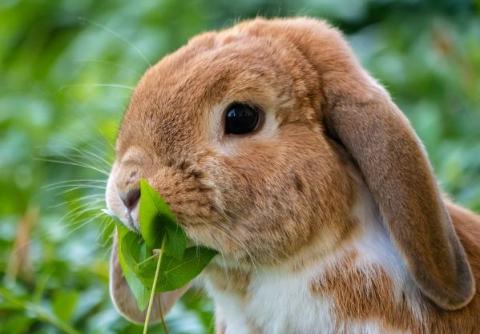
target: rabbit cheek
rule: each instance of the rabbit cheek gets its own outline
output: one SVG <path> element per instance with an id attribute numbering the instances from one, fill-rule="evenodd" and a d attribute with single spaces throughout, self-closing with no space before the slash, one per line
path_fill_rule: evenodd
<path id="1" fill-rule="evenodd" d="M 206 224 L 220 219 L 213 200 L 213 191 L 211 187 L 205 184 L 203 172 L 191 164 L 181 164 L 181 166 L 167 167 L 160 169 L 150 181 L 152 185 L 162 196 L 170 206 L 179 223 L 185 227 L 188 234 L 193 230 L 192 226 Z M 195 239 L 195 234 L 191 236 Z"/>
<path id="2" fill-rule="evenodd" d="M 228 219 L 223 228 L 229 234 L 222 241 L 222 251 L 226 256 L 231 255 L 236 260 L 244 256 L 253 257 L 256 263 L 276 263 L 297 253 L 301 249 L 317 239 L 321 234 L 325 249 L 335 244 L 347 234 L 350 223 L 349 213 L 353 195 L 346 167 L 335 152 L 320 135 L 299 127 L 283 130 L 279 140 L 267 141 L 245 145 L 237 156 L 220 159 L 216 180 L 222 193 L 222 206 Z"/>

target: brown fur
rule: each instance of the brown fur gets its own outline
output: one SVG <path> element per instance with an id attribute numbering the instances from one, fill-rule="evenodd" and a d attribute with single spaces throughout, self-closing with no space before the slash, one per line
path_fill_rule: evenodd
<path id="1" fill-rule="evenodd" d="M 394 305 L 388 277 L 379 266 L 370 268 L 379 280 L 364 276 L 353 268 L 340 272 L 333 267 L 330 274 L 312 284 L 314 293 L 333 295 L 339 317 L 358 319 L 380 318 L 386 329 L 439 330 L 473 328 L 480 307 L 475 289 L 470 263 L 477 280 L 480 274 L 478 217 L 450 204 L 449 210 L 455 225 L 456 233 L 421 144 L 406 119 L 387 94 L 360 66 L 339 32 L 325 23 L 313 19 L 300 18 L 283 20 L 256 20 L 244 22 L 227 30 L 202 34 L 148 70 L 136 88 L 125 116 L 117 142 L 117 158 L 110 177 L 107 200 L 118 215 L 124 211 L 117 194 L 136 186 L 139 178 L 147 178 L 169 203 L 189 236 L 196 242 L 219 250 L 226 260 L 246 266 L 273 266 L 283 263 L 320 240 L 324 255 L 352 236 L 352 208 L 356 184 L 349 173 L 350 162 L 358 169 L 378 205 L 389 234 L 415 285 L 422 293 L 423 312 L 429 320 L 418 325 L 403 303 Z M 262 128 L 256 133 L 238 137 L 224 134 L 221 120 L 224 109 L 233 101 L 254 103 L 267 114 L 265 127 L 274 124 L 273 134 Z M 248 285 L 248 275 L 225 284 L 213 268 L 209 272 L 218 288 L 243 293 Z M 307 266 L 318 258 L 306 255 L 294 270 Z M 366 295 L 363 287 L 366 283 L 374 287 Z"/>
<path id="2" fill-rule="evenodd" d="M 274 36 L 292 43 L 312 64 L 319 74 L 324 98 L 322 116 L 333 132 L 352 155 L 363 174 L 366 182 L 378 203 L 392 238 L 406 262 L 415 281 L 426 295 L 444 308 L 455 309 L 463 306 L 472 298 L 474 291 L 471 269 L 465 259 L 465 253 L 456 236 L 433 177 L 429 163 L 418 140 L 407 121 L 382 88 L 374 83 L 358 64 L 340 34 L 326 24 L 311 20 L 298 20 L 248 23 L 243 27 L 253 35 Z"/>
<path id="3" fill-rule="evenodd" d="M 404 330 L 412 330 L 417 328 L 418 324 L 406 303 L 404 298 L 400 303 L 395 303 L 394 290 L 394 285 L 387 273 L 378 265 L 373 265 L 366 268 L 359 268 L 355 266 L 355 259 L 358 254 L 354 253 L 349 253 L 337 264 L 328 270 L 326 275 L 311 282 L 311 288 L 312 292 L 324 297 L 334 298 L 334 307 L 333 311 L 339 319 L 358 321 L 372 320 L 380 321 L 385 330 L 389 329 Z M 342 331 L 339 325 L 337 332 Z"/>
<path id="4" fill-rule="evenodd" d="M 210 280 L 211 284 L 215 285 L 215 288 L 221 291 L 227 291 L 234 294 L 238 295 L 242 298 L 246 298 L 247 294 L 247 290 L 250 283 L 250 271 L 246 270 L 242 270 L 237 268 L 223 268 L 214 264 L 212 264 L 205 269 L 204 276 Z"/>
<path id="5" fill-rule="evenodd" d="M 333 298 L 335 302 L 334 312 L 339 319 L 355 321 L 379 321 L 385 331 L 394 330 L 410 331 L 412 333 L 477 333 L 480 329 L 480 296 L 477 294 L 470 303 L 468 307 L 455 311 L 445 311 L 426 300 L 420 300 L 420 306 L 425 316 L 421 319 L 416 318 L 408 305 L 409 297 L 405 291 L 398 302 L 393 293 L 395 288 L 391 279 L 380 266 L 374 265 L 367 268 L 359 268 L 355 266 L 355 259 L 358 254 L 349 253 L 342 260 L 329 270 L 327 275 L 311 282 L 311 289 L 313 293 Z M 448 208 L 462 243 L 467 251 L 468 258 L 474 272 L 480 274 L 480 246 L 478 242 L 480 238 L 480 221 L 479 217 L 466 210 L 450 203 Z M 480 283 L 479 274 L 476 278 L 477 287 Z"/>

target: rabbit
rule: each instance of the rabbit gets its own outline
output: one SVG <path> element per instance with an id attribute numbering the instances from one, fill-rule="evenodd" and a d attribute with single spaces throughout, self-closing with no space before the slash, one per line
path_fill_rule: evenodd
<path id="1" fill-rule="evenodd" d="M 192 242 L 219 251 L 198 279 L 214 302 L 216 333 L 480 333 L 480 298 L 476 290 L 480 276 L 480 216 L 452 203 L 440 190 L 422 144 L 407 120 L 381 85 L 362 68 L 339 30 L 321 20 L 299 17 L 270 19 L 259 18 L 241 22 L 226 30 L 202 33 L 146 71 L 134 91 L 123 119 L 116 143 L 116 157 L 108 181 L 106 200 L 108 208 L 132 230 L 138 231 L 139 178 L 145 178 L 164 197 Z M 132 321 L 143 322 L 145 314 L 139 311 L 119 268 L 114 244 L 111 260 L 110 294 L 119 312 Z M 155 296 L 154 319 L 159 320 L 159 307 L 166 313 L 189 287 Z"/>

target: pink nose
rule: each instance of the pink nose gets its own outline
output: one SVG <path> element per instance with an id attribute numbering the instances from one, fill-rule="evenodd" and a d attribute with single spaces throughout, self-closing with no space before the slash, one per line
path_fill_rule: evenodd
<path id="1" fill-rule="evenodd" d="M 140 189 L 137 187 L 128 190 L 124 192 L 119 192 L 120 199 L 121 199 L 128 211 L 132 211 L 134 209 L 138 202 L 140 198 Z"/>

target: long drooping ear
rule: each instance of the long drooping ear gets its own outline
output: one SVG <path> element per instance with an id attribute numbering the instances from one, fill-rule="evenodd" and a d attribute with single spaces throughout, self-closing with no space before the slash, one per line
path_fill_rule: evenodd
<path id="1" fill-rule="evenodd" d="M 113 303 L 118 312 L 124 316 L 128 320 L 135 323 L 143 323 L 145 319 L 146 313 L 141 311 L 138 307 L 132 292 L 129 287 L 123 275 L 118 259 L 117 234 L 115 230 L 111 257 L 110 260 L 110 276 L 109 285 L 110 295 Z M 160 303 L 162 306 L 163 314 L 165 315 L 179 298 L 185 293 L 189 286 L 174 291 L 158 294 L 154 298 L 151 322 L 157 322 L 161 320 L 160 311 Z"/>
<path id="2" fill-rule="evenodd" d="M 290 45 L 295 45 L 307 59 L 318 73 L 323 96 L 321 116 L 328 127 L 347 149 L 358 165 L 378 205 L 393 243 L 401 255 L 411 276 L 423 294 L 443 309 L 454 310 L 463 307 L 473 298 L 475 291 L 474 279 L 464 250 L 454 230 L 451 220 L 441 196 L 429 162 L 423 148 L 408 121 L 383 89 L 360 66 L 340 33 L 323 22 L 310 19 L 301 18 L 291 20 L 257 21 L 258 29 L 262 29 L 264 34 L 286 38 Z"/>

